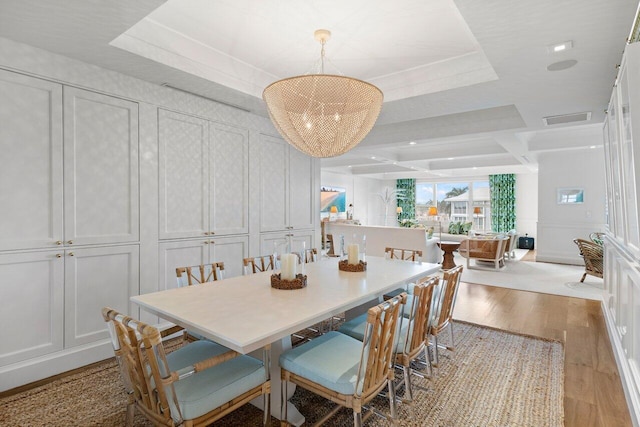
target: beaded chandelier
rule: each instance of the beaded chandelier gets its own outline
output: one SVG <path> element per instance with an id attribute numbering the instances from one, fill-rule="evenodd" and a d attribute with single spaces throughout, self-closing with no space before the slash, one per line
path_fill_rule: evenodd
<path id="1" fill-rule="evenodd" d="M 338 75 L 324 74 L 324 47 L 331 34 L 328 30 L 317 30 L 314 34 L 316 39 L 321 43 L 321 73 L 290 77 L 274 82 L 263 90 L 263 98 L 267 105 L 270 117 L 276 128 L 286 141 L 301 151 L 311 156 L 324 158 L 338 156 L 354 148 L 371 130 L 380 112 L 383 100 L 383 94 L 376 86 L 358 79 Z"/>

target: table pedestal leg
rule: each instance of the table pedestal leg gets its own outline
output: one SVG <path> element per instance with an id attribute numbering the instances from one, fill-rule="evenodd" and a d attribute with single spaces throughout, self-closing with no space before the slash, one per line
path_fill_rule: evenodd
<path id="1" fill-rule="evenodd" d="M 454 257 L 453 253 L 449 251 L 445 251 L 443 257 L 443 261 L 442 266 L 443 270 L 448 270 L 455 267 L 456 265 L 454 261 Z"/>
<path id="2" fill-rule="evenodd" d="M 282 352 L 292 348 L 291 341 L 291 337 L 288 336 L 271 344 L 271 367 L 270 371 L 271 377 L 271 415 L 280 420 L 281 416 L 281 378 L 279 362 L 279 358 Z M 289 423 L 295 426 L 300 426 L 304 423 L 305 418 L 292 403 L 287 402 L 288 419 Z M 258 408 L 263 409 L 263 401 L 262 396 L 252 400 L 251 403 Z M 287 400 L 292 397 L 296 389 L 296 385 L 290 383 L 288 387 Z M 252 356 L 262 360 L 262 349 L 251 353 Z"/>

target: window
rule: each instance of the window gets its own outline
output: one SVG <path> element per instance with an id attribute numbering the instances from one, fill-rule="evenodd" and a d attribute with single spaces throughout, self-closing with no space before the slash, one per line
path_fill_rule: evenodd
<path id="1" fill-rule="evenodd" d="M 426 221 L 430 219 L 428 213 L 430 206 L 437 206 L 439 215 L 444 220 L 464 222 L 472 221 L 474 230 L 484 231 L 490 223 L 490 208 L 489 181 L 476 181 L 472 182 L 441 182 L 437 183 L 429 182 L 416 182 L 416 219 Z"/>

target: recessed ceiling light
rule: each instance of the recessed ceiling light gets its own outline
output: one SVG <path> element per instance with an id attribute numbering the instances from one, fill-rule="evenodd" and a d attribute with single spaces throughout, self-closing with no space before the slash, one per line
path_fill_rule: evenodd
<path id="1" fill-rule="evenodd" d="M 597 146 L 593 145 L 588 148 L 592 149 L 595 149 L 596 147 Z"/>
<path id="2" fill-rule="evenodd" d="M 409 145 L 415 145 L 418 144 L 414 141 L 411 141 L 410 140 Z"/>
<path id="3" fill-rule="evenodd" d="M 473 170 L 477 170 L 478 168 L 474 166 L 473 169 Z"/>
<path id="4" fill-rule="evenodd" d="M 394 165 L 397 165 L 397 162 L 393 162 Z"/>
<path id="5" fill-rule="evenodd" d="M 352 168 L 352 165 L 348 165 L 348 168 Z"/>
<path id="6" fill-rule="evenodd" d="M 455 160 L 453 159 L 455 158 L 451 157 L 446 160 Z"/>
<path id="7" fill-rule="evenodd" d="M 559 43 L 549 46 L 548 47 L 549 52 L 552 53 L 557 53 L 565 51 L 571 49 L 573 46 L 572 41 L 564 41 L 566 42 Z"/>
<path id="8" fill-rule="evenodd" d="M 376 159 L 376 157 L 375 156 L 371 156 L 371 159 Z"/>

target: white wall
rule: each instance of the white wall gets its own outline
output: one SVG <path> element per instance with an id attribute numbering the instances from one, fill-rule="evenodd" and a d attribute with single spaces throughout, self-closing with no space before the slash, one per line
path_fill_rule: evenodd
<path id="1" fill-rule="evenodd" d="M 538 208 L 538 173 L 530 173 L 526 174 L 516 174 L 516 229 L 519 236 L 525 236 L 525 234 L 535 238 L 537 234 Z"/>
<path id="2" fill-rule="evenodd" d="M 385 187 L 396 189 L 396 180 L 381 180 L 331 172 L 322 170 L 321 173 L 321 186 L 332 186 L 346 188 L 346 205 L 354 204 L 354 219 L 360 220 L 363 225 L 384 225 L 384 205 L 377 194 L 383 191 Z M 395 203 L 389 207 L 389 212 L 388 225 L 395 225 Z"/>
<path id="3" fill-rule="evenodd" d="M 539 156 L 538 189 L 538 218 L 536 248 L 536 257 L 538 261 L 565 263 L 582 265 L 576 245 L 572 242 L 574 238 L 588 238 L 589 233 L 596 231 L 605 231 L 605 183 L 604 156 L 601 138 L 592 142 L 598 148 L 544 153 Z M 584 188 L 584 204 L 557 204 L 557 189 L 564 187 Z"/>

